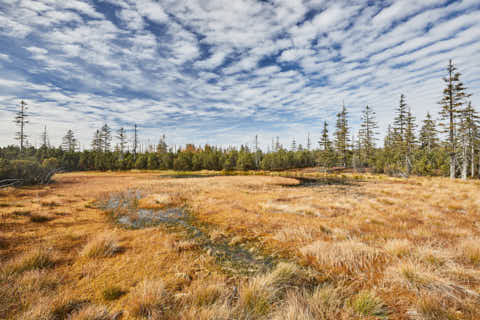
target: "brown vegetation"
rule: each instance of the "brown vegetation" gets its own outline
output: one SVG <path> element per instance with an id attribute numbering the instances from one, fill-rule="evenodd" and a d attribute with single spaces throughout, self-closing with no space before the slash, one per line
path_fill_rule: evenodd
<path id="1" fill-rule="evenodd" d="M 57 175 L 57 183 L 48 186 L 1 190 L 0 200 L 0 318 L 7 319 L 376 319 L 480 319 L 480 184 L 474 181 L 462 182 L 439 178 L 420 178 L 400 179 L 369 175 L 336 177 L 319 175 L 316 183 L 300 186 L 298 180 L 276 176 L 228 176 L 185 178 L 171 178 L 169 172 L 132 173 L 75 173 Z M 130 229 L 113 222 L 98 206 L 114 194 L 122 194 L 129 190 L 140 190 L 142 195 L 134 205 L 140 210 L 166 210 L 177 207 L 188 210 L 188 224 L 162 223 L 144 228 Z M 254 272 L 227 261 L 232 257 L 247 265 L 256 261 L 271 261 L 262 268 L 252 265 Z M 305 177 L 317 177 L 315 172 L 304 173 Z M 218 243 L 222 250 L 212 249 L 212 243 Z"/>

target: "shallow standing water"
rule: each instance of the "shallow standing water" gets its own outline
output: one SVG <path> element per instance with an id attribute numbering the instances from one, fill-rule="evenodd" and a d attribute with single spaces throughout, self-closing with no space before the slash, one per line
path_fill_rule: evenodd
<path id="1" fill-rule="evenodd" d="M 194 241 L 204 250 L 209 254 L 215 257 L 217 262 L 229 271 L 236 273 L 255 273 L 261 271 L 266 271 L 274 267 L 276 263 L 275 259 L 269 255 L 256 254 L 257 250 L 241 245 L 231 244 L 231 239 L 226 238 L 218 241 L 211 240 L 208 234 L 208 229 L 212 229 L 213 226 L 201 223 L 183 207 L 177 207 L 161 209 L 146 209 L 137 207 L 139 200 L 148 195 L 144 192 L 140 190 L 128 190 L 128 191 L 111 195 L 105 200 L 99 202 L 99 208 L 107 212 L 108 214 L 115 223 L 127 228 L 134 229 L 139 229 L 164 225 L 185 231 L 190 239 Z"/>

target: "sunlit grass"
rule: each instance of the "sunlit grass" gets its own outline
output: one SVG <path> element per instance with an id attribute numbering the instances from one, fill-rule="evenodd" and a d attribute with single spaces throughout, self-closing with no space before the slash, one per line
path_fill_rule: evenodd
<path id="1" fill-rule="evenodd" d="M 7 319 L 110 319 L 121 314 L 122 319 L 299 319 L 480 319 L 480 252 L 478 243 L 480 220 L 479 184 L 472 182 L 460 183 L 441 178 L 419 178 L 401 179 L 367 174 L 338 177 L 313 171 L 300 173 L 290 172 L 237 174 L 230 176 L 216 172 L 183 173 L 150 171 L 144 172 L 73 173 L 59 174 L 55 186 L 17 189 L 2 195 L 2 216 L 0 224 L 0 313 Z M 111 223 L 99 208 L 99 200 L 129 190 L 141 190 L 144 195 L 135 206 L 150 210 L 181 207 L 188 211 L 203 235 L 180 223 L 176 225 L 160 224 L 137 230 L 125 229 Z M 270 262 L 256 271 L 237 268 L 238 261 L 224 261 L 233 257 L 248 266 L 249 260 L 260 257 Z M 317 184 L 300 187 L 298 181 L 284 176 L 300 175 L 319 179 Z M 219 256 L 207 250 L 213 243 L 237 255 Z M 35 221 L 39 216 L 54 220 Z"/>

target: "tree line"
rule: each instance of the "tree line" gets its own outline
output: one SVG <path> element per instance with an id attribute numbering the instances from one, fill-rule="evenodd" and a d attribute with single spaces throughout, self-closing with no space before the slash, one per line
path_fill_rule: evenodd
<path id="1" fill-rule="evenodd" d="M 295 138 L 289 147 L 283 146 L 276 137 L 268 151 L 260 150 L 257 135 L 253 147 L 246 146 L 223 148 L 209 145 L 197 146 L 190 144 L 178 149 L 167 145 L 166 139 L 163 135 L 157 144 L 141 148 L 138 141 L 138 127 L 134 125 L 132 137 L 128 137 L 125 127 L 114 131 L 107 123 L 94 132 L 89 149 L 81 151 L 73 130 L 67 131 L 59 147 L 50 146 L 46 127 L 41 136 L 42 146 L 36 149 L 28 144 L 26 130 L 29 115 L 25 101 L 21 101 L 14 121 L 19 128 L 15 135 L 20 145 L 0 148 L 0 165 L 6 166 L 12 161 L 22 159 L 41 163 L 47 161 L 50 168 L 53 162 L 65 170 L 128 170 L 132 169 L 215 170 L 283 170 L 318 166 L 324 168 L 351 168 L 401 176 L 418 175 L 447 175 L 453 178 L 480 177 L 480 134 L 479 117 L 470 100 L 470 96 L 460 79 L 461 75 L 450 59 L 443 81 L 445 85 L 440 103 L 441 109 L 436 119 L 428 112 L 419 127 L 404 94 L 400 95 L 394 118 L 389 125 L 382 146 L 378 144 L 378 124 L 375 111 L 368 105 L 362 110 L 360 129 L 354 133 L 349 123 L 348 109 L 344 104 L 337 115 L 332 136 L 327 120 L 322 123 L 318 141 L 313 147 L 309 134 L 306 146 L 297 143 Z"/>

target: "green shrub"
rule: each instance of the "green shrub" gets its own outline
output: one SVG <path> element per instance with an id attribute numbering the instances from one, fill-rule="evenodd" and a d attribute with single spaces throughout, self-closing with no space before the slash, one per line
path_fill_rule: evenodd
<path id="1" fill-rule="evenodd" d="M 42 165 L 35 161 L 29 160 L 14 160 L 10 161 L 3 159 L 0 162 L 0 184 L 3 179 L 7 184 L 13 180 L 18 180 L 18 185 L 27 185 L 44 184 L 50 182 L 50 181 L 57 169 L 56 165 L 58 165 L 55 158 L 46 159 Z"/>

